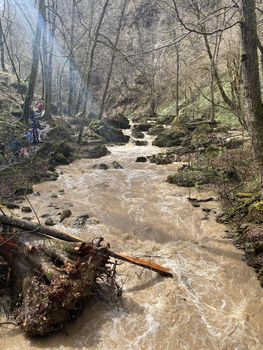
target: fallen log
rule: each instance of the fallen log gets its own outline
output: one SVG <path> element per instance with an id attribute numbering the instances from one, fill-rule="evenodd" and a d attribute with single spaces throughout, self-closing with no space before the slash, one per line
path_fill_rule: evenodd
<path id="1" fill-rule="evenodd" d="M 83 242 L 83 240 L 68 234 L 61 232 L 57 230 L 29 222 L 17 219 L 12 218 L 8 216 L 0 215 L 0 223 L 15 227 L 29 231 L 34 232 L 59 239 L 64 241 L 71 242 Z M 167 277 L 173 277 L 170 269 L 149 261 L 139 258 L 131 257 L 113 252 L 108 249 L 109 256 L 139 266 L 150 270 L 160 274 Z"/>
<path id="2" fill-rule="evenodd" d="M 70 320 L 75 318 L 83 300 L 92 294 L 100 294 L 106 287 L 109 295 L 117 297 L 121 296 L 121 290 L 116 281 L 116 262 L 109 261 L 111 257 L 125 261 L 151 270 L 165 276 L 172 276 L 170 270 L 152 262 L 115 253 L 109 250 L 109 245 L 102 245 L 102 237 L 86 243 L 80 239 L 47 227 L 12 218 L 4 215 L 0 215 L 1 230 L 0 235 L 0 256 L 6 261 L 12 272 L 12 283 L 18 297 L 14 304 L 16 305 L 14 316 L 17 324 L 28 336 L 44 336 L 61 329 Z"/>

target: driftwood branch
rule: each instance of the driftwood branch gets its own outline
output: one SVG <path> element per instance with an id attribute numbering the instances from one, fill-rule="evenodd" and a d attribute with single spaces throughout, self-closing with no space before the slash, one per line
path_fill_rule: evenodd
<path id="1" fill-rule="evenodd" d="M 57 230 L 48 228 L 44 226 L 21 220 L 12 218 L 8 216 L 0 215 L 0 223 L 11 226 L 16 227 L 28 231 L 59 239 L 68 242 L 83 242 L 83 240 L 68 234 L 61 232 Z M 155 272 L 167 277 L 173 277 L 170 269 L 149 261 L 143 259 L 132 257 L 127 256 L 110 251 L 109 252 L 109 256 L 144 268 Z"/>

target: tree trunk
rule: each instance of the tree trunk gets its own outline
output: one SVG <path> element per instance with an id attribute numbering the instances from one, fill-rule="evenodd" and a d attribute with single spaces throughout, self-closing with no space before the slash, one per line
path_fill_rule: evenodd
<path id="1" fill-rule="evenodd" d="M 82 138 L 85 126 L 85 123 L 87 118 L 88 102 L 90 95 L 90 87 L 91 79 L 94 63 L 95 52 L 98 42 L 99 31 L 100 31 L 105 15 L 107 7 L 108 7 L 110 0 L 106 0 L 102 9 L 97 26 L 94 37 L 93 42 L 93 44 L 91 48 L 90 60 L 85 83 L 85 90 L 84 105 L 83 109 L 82 116 L 78 138 L 78 143 L 81 143 Z"/>
<path id="2" fill-rule="evenodd" d="M 0 58 L 1 70 L 4 72 L 8 71 L 7 70 L 5 66 L 5 59 L 4 44 L 4 40 L 3 36 L 4 36 L 2 24 L 1 18 L 0 20 Z"/>
<path id="3" fill-rule="evenodd" d="M 178 45 L 177 44 L 175 48 L 176 52 L 176 115 L 178 118 L 179 114 L 179 95 L 180 77 L 180 53 Z"/>
<path id="4" fill-rule="evenodd" d="M 244 82 L 246 119 L 251 138 L 254 155 L 258 168 L 261 185 L 263 189 L 263 110 L 261 94 L 259 71 L 257 48 L 258 39 L 257 34 L 255 4 L 255 0 L 241 0 L 242 12 L 241 28 L 242 46 L 243 51 L 242 54 L 242 58 Z"/>
<path id="5" fill-rule="evenodd" d="M 74 63 L 74 36 L 75 32 L 76 10 L 76 0 L 72 0 L 71 20 L 70 37 L 70 42 L 69 69 L 69 85 L 68 106 L 68 115 L 72 115 L 74 112 L 74 94 L 75 84 Z"/>
<path id="6" fill-rule="evenodd" d="M 40 45 L 42 33 L 43 15 L 45 8 L 45 0 L 39 0 L 39 4 L 37 24 L 35 36 L 33 46 L 33 50 L 32 61 L 31 72 L 28 87 L 27 93 L 25 98 L 23 111 L 22 118 L 27 122 L 28 122 L 30 114 L 30 110 L 33 100 L 36 82 L 39 64 L 40 52 Z"/>
<path id="7" fill-rule="evenodd" d="M 50 37 L 49 44 L 49 52 L 47 66 L 46 86 L 45 93 L 45 115 L 46 119 L 51 117 L 51 113 L 52 91 L 52 86 L 53 64 L 53 59 L 54 41 L 54 37 L 56 29 L 56 18 L 57 5 L 56 1 L 52 0 L 52 9 L 54 12 L 48 11 L 49 16 L 50 30 L 49 39 Z"/>
<path id="8" fill-rule="evenodd" d="M 119 41 L 121 29 L 122 24 L 128 0 L 124 0 L 124 1 L 120 17 L 116 35 L 114 46 L 112 49 L 112 53 L 109 71 L 107 77 L 105 86 L 102 99 L 100 109 L 99 116 L 100 120 L 102 118 L 105 107 L 105 103 L 112 74 L 116 53 L 116 51 Z"/>

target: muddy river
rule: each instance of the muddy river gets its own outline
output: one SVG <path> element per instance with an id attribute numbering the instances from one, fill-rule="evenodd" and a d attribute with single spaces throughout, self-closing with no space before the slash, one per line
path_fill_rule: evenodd
<path id="1" fill-rule="evenodd" d="M 73 216 L 55 227 L 86 239 L 102 236 L 110 243 L 112 250 L 144 258 L 152 257 L 155 262 L 171 268 L 175 278 L 164 278 L 149 271 L 123 263 L 118 267 L 119 281 L 123 288 L 123 300 L 121 305 L 90 302 L 79 319 L 67 328 L 65 333 L 38 340 L 30 340 L 24 337 L 19 330 L 11 326 L 2 326 L 0 330 L 2 350 L 48 349 L 71 350 L 91 349 L 110 350 L 136 349 L 155 350 L 222 350 L 263 350 L 263 291 L 253 271 L 243 260 L 243 253 L 235 248 L 225 237 L 226 226 L 216 223 L 215 217 L 219 211 L 217 203 L 212 201 L 198 208 L 192 207 L 188 200 L 188 189 L 179 188 L 165 182 L 167 175 L 178 169 L 178 164 L 159 166 L 148 163 L 135 163 L 136 157 L 159 153 L 159 149 L 153 146 L 139 147 L 132 144 L 123 146 L 109 147 L 111 154 L 98 160 L 79 160 L 70 165 L 59 168 L 60 176 L 56 182 L 47 182 L 34 187 L 41 195 L 29 197 L 39 216 L 50 214 L 58 223 L 58 213 L 63 209 L 70 208 Z M 77 216 L 87 213 L 90 217 L 85 228 L 72 228 Z M 93 166 L 100 163 L 105 163 L 110 166 L 110 170 L 99 170 Z M 124 169 L 113 169 L 111 165 L 112 161 L 118 161 Z M 192 193 L 193 196 L 208 197 L 208 193 Z M 203 211 L 204 206 L 212 210 L 209 215 Z"/>

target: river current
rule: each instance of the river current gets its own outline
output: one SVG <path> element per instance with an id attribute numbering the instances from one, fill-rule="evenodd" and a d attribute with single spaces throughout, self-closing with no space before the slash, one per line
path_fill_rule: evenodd
<path id="1" fill-rule="evenodd" d="M 149 163 L 135 163 L 136 157 L 151 155 L 160 152 L 159 148 L 151 146 L 139 147 L 131 143 L 124 146 L 115 146 L 109 147 L 111 154 L 98 160 L 79 160 L 67 166 L 59 167 L 60 176 L 57 181 L 39 184 L 33 189 L 41 194 L 28 196 L 39 217 L 45 214 L 50 214 L 58 221 L 57 216 L 61 209 L 70 208 L 72 216 L 54 227 L 88 240 L 97 236 L 103 236 L 106 242 L 110 243 L 113 251 L 144 258 L 150 258 L 158 263 L 171 268 L 175 278 L 164 278 L 152 272 L 124 263 L 118 266 L 119 281 L 123 289 L 123 299 L 121 305 L 89 302 L 81 317 L 67 328 L 65 333 L 53 335 L 45 339 L 30 340 L 24 337 L 19 330 L 11 326 L 2 326 L 0 330 L 2 350 L 29 350 L 33 349 L 64 350 L 98 349 L 103 350 L 122 350 L 126 349 L 157 350 L 263 350 L 263 291 L 252 268 L 248 267 L 243 260 L 243 253 L 235 248 L 230 241 L 224 238 L 226 227 L 216 222 L 215 217 L 219 211 L 218 204 L 213 201 L 194 208 L 187 200 L 189 190 L 165 183 L 167 176 L 177 169 L 180 164 L 160 166 Z M 81 214 L 88 214 L 90 218 L 85 228 L 72 228 L 74 220 Z M 105 163 L 111 167 L 107 170 L 96 169 L 94 164 Z M 192 192 L 192 196 L 205 199 L 212 194 Z M 110 164 L 117 160 L 124 169 L 113 169 Z M 201 209 L 212 209 L 209 215 Z"/>

